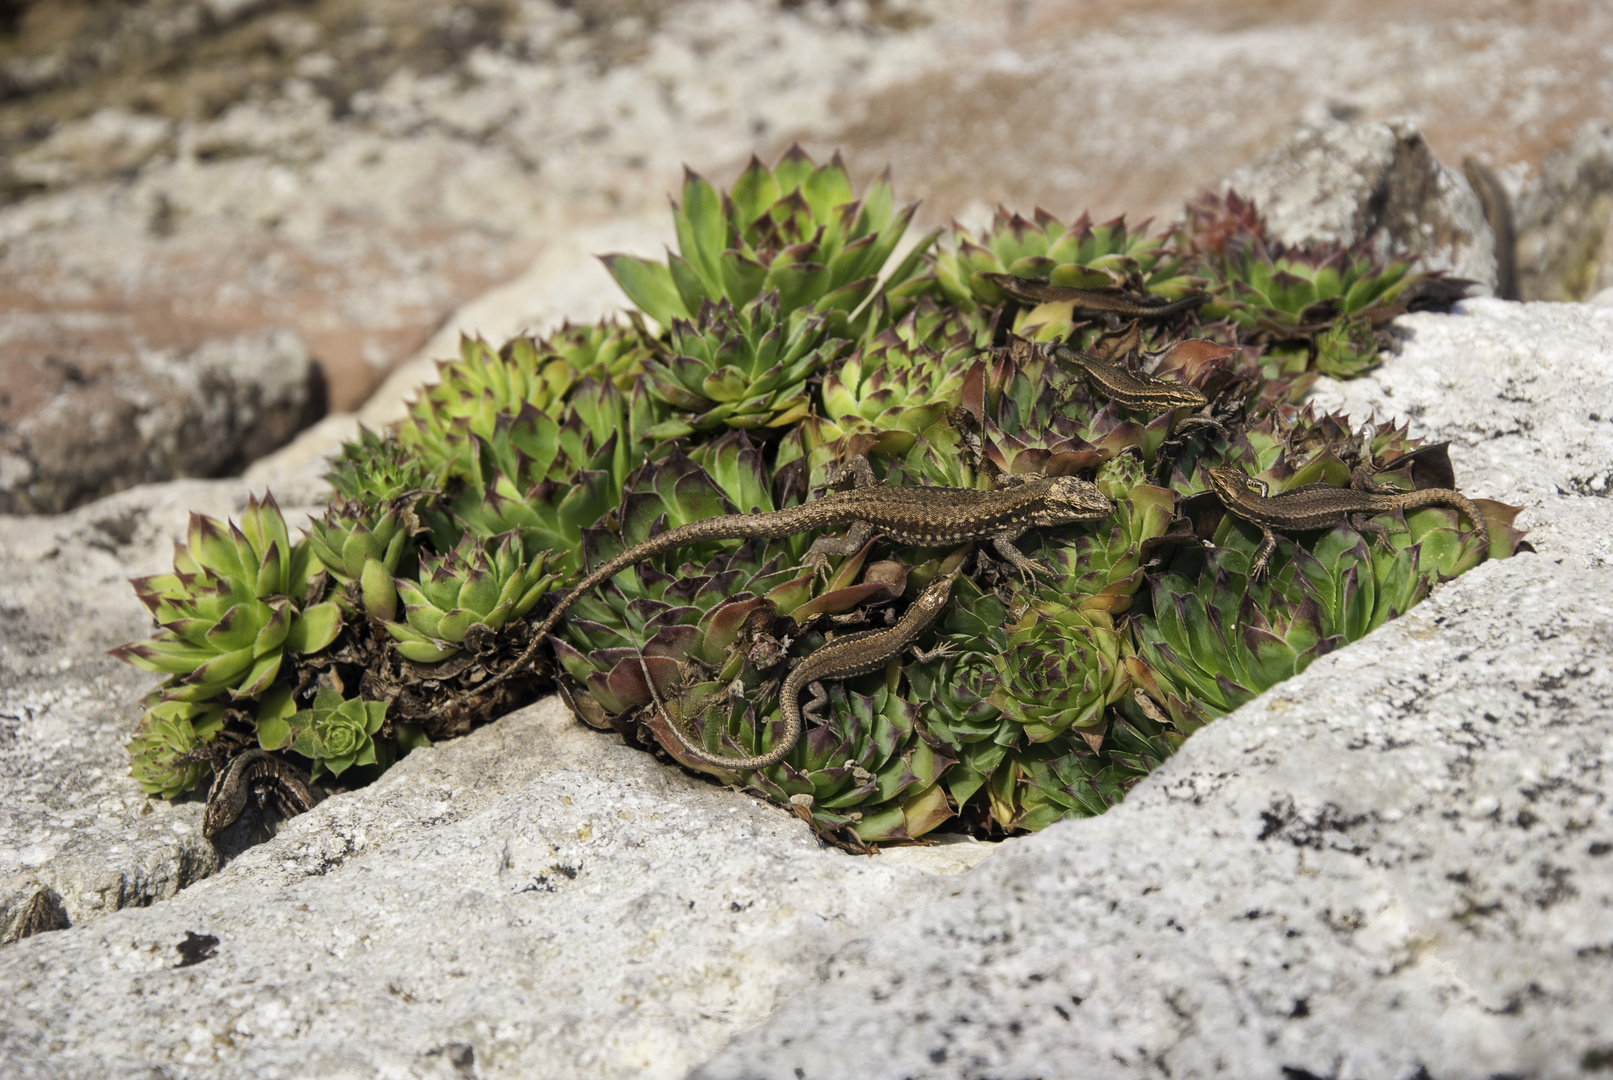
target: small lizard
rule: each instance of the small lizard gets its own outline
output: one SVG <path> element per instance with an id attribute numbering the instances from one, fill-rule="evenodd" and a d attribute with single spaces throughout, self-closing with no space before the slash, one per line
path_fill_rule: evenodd
<path id="1" fill-rule="evenodd" d="M 823 567 L 829 554 L 849 555 L 861 548 L 875 531 L 901 543 L 937 547 L 990 538 L 999 554 L 1023 573 L 1034 574 L 1039 567 L 1016 548 L 1012 542 L 1030 528 L 1099 519 L 1113 513 L 1114 505 L 1091 483 L 1071 477 L 1043 477 L 990 491 L 942 487 L 878 485 L 864 457 L 852 458 L 848 468 L 861 485 L 851 490 L 833 492 L 798 506 L 768 513 L 723 515 L 692 522 L 651 537 L 599 565 L 562 598 L 533 633 L 523 653 L 509 667 L 476 686 L 479 695 L 524 666 L 578 598 L 622 570 L 645 559 L 676 548 L 712 540 L 786 537 L 813 530 L 847 528 L 844 539 L 819 538 L 806 557 L 807 564 Z"/>
<path id="2" fill-rule="evenodd" d="M 1132 373 L 1120 365 L 1103 359 L 1095 354 L 1075 349 L 1063 344 L 1054 344 L 1051 350 L 1052 358 L 1076 366 L 1096 392 L 1124 407 L 1156 414 L 1183 408 L 1201 408 L 1208 404 L 1208 398 L 1199 390 L 1181 383 Z"/>
<path id="3" fill-rule="evenodd" d="M 1274 530 L 1303 531 L 1331 528 L 1347 516 L 1359 531 L 1373 524 L 1365 520 L 1369 514 L 1429 506 L 1447 506 L 1467 515 L 1476 528 L 1485 529 L 1484 518 L 1470 499 L 1453 489 L 1431 488 L 1396 494 L 1371 479 L 1371 470 L 1362 464 L 1353 472 L 1351 489 L 1324 484 L 1310 484 L 1267 498 L 1265 483 L 1235 469 L 1213 468 L 1208 471 L 1211 487 L 1230 512 L 1261 527 L 1263 538 L 1250 567 L 1250 579 L 1263 577 L 1276 544 Z"/>
<path id="4" fill-rule="evenodd" d="M 950 595 L 952 575 L 943 575 L 933 580 L 894 625 L 885 629 L 858 632 L 839 637 L 803 658 L 788 674 L 780 693 L 780 705 L 786 728 L 778 744 L 764 754 L 746 757 L 729 757 L 712 753 L 692 741 L 676 722 L 668 725 L 686 752 L 702 761 L 736 770 L 758 770 L 777 764 L 792 750 L 803 730 L 803 715 L 813 716 L 828 700 L 821 680 L 850 678 L 880 670 L 917 640 L 942 611 Z M 945 654 L 946 645 L 929 652 L 914 651 L 921 661 Z M 799 703 L 800 690 L 810 685 L 812 700 L 803 711 Z M 657 707 L 671 720 L 652 683 L 648 682 Z M 650 679 L 647 667 L 643 668 L 646 680 Z"/>
<path id="5" fill-rule="evenodd" d="M 1035 304 L 1073 302 L 1075 310 L 1130 319 L 1165 319 L 1196 308 L 1209 300 L 1209 293 L 1193 293 L 1174 301 L 1168 301 L 1145 294 L 1140 296 L 1118 289 L 1093 289 L 1046 284 L 1009 274 L 988 273 L 983 275 L 1016 301 Z"/>
<path id="6" fill-rule="evenodd" d="M 311 809 L 327 796 L 323 790 L 311 784 L 302 770 L 260 748 L 253 748 L 233 758 L 216 777 L 208 795 L 203 822 L 204 835 L 210 838 L 232 825 L 245 809 L 248 799 L 255 796 L 261 801 L 273 798 L 282 816 L 291 817 Z"/>

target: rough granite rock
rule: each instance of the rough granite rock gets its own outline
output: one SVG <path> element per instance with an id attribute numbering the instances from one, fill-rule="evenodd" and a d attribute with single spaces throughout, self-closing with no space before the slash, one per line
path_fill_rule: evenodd
<path id="1" fill-rule="evenodd" d="M 354 1076 L 677 1077 L 733 1034 L 761 1020 L 850 935 L 866 932 L 952 881 L 899 858 L 860 858 L 820 846 L 793 815 L 671 768 L 577 724 L 556 698 L 451 743 L 409 756 L 367 790 L 329 799 L 216 876 L 155 907 L 113 914 L 90 927 L 32 937 L 0 951 L 0 1050 L 8 1076 L 209 1077 Z M 990 845 L 963 844 L 918 853 L 935 869 L 964 870 Z"/>
<path id="2" fill-rule="evenodd" d="M 1221 185 L 1254 200 L 1267 219 L 1268 233 L 1282 242 L 1333 241 L 1348 245 L 1364 241 L 1382 260 L 1399 251 L 1421 252 L 1423 268 L 1450 270 L 1493 291 L 1496 280 L 1495 241 L 1477 196 L 1461 173 L 1440 163 L 1415 125 L 1404 119 L 1352 123 L 1329 121 L 1305 126 L 1281 145 L 1228 175 Z"/>

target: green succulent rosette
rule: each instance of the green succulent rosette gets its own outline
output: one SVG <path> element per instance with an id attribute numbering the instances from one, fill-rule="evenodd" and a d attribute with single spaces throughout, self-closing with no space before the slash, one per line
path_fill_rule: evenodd
<path id="1" fill-rule="evenodd" d="M 681 414 L 655 427 L 653 437 L 670 438 L 726 428 L 780 428 L 803 418 L 810 408 L 805 380 L 820 371 L 849 345 L 842 339 L 829 337 L 829 321 L 821 315 L 785 315 L 777 292 L 768 292 L 737 309 L 727 301 L 702 304 L 694 321 L 679 319 L 671 323 L 668 358 L 650 361 L 645 367 L 649 393 Z"/>
<path id="2" fill-rule="evenodd" d="M 416 551 L 412 533 L 419 527 L 416 515 L 405 506 L 390 506 L 377 518 L 360 503 L 350 502 L 332 508 L 322 518 L 311 521 L 308 543 L 316 558 L 337 581 L 347 587 L 345 596 L 338 597 L 350 613 L 363 612 L 367 617 L 384 620 L 395 619 L 397 611 L 397 593 L 392 578 L 415 561 Z"/>
<path id="3" fill-rule="evenodd" d="M 342 615 L 336 603 L 310 603 L 312 556 L 307 542 L 291 543 L 282 514 L 271 496 L 250 499 L 239 526 L 192 514 L 186 544 L 176 544 L 173 573 L 132 580 L 137 594 L 159 627 L 152 639 L 111 649 L 111 655 L 143 669 L 169 675 L 161 693 L 164 701 L 204 702 L 225 694 L 234 700 L 255 698 L 274 684 L 287 654 L 317 652 L 332 643 L 342 626 Z"/>
<path id="4" fill-rule="evenodd" d="M 387 703 L 345 698 L 330 688 L 320 688 L 309 709 L 300 710 L 287 717 L 261 720 L 259 724 L 260 745 L 271 751 L 288 748 L 313 762 L 310 779 L 317 780 L 325 773 L 338 777 L 350 767 L 378 764 L 378 752 L 390 756 L 391 743 L 377 743 L 375 736 L 381 731 L 387 710 Z"/>
<path id="5" fill-rule="evenodd" d="M 1190 206 L 1177 240 L 1190 253 L 1190 266 L 1206 283 L 1213 297 L 1200 314 L 1206 320 L 1226 319 L 1237 328 L 1243 341 L 1269 345 L 1264 364 L 1269 379 L 1310 369 L 1337 378 L 1355 377 L 1374 365 L 1385 341 L 1375 333 L 1386 321 L 1420 303 L 1425 293 L 1451 300 L 1460 296 L 1468 283 L 1445 279 L 1443 273 L 1413 273 L 1411 258 L 1381 262 L 1363 245 L 1322 244 L 1282 245 L 1265 236 L 1264 224 L 1253 204 L 1230 192 L 1220 196 L 1208 196 Z"/>
<path id="6" fill-rule="evenodd" d="M 450 550 L 467 535 L 487 539 L 516 532 L 529 559 L 547 550 L 557 570 L 568 573 L 577 570 L 582 530 L 598 521 L 616 505 L 629 472 L 662 451 L 651 450 L 646 434 L 661 415 L 639 386 L 625 395 L 611 384 L 586 381 L 577 388 L 560 421 L 529 407 L 514 415 L 501 417 L 488 437 L 470 436 L 469 476 L 446 502 L 446 510 L 423 513 L 437 551 Z"/>
<path id="7" fill-rule="evenodd" d="M 343 444 L 326 476 L 340 502 L 370 509 L 397 503 L 411 503 L 438 490 L 443 480 L 441 470 L 395 438 L 385 437 L 361 426 L 358 438 Z"/>
<path id="8" fill-rule="evenodd" d="M 407 616 L 405 622 L 385 621 L 385 629 L 397 643 L 397 651 L 408 660 L 428 664 L 442 661 L 466 648 L 490 641 L 497 631 L 531 611 L 539 599 L 561 582 L 562 576 L 548 572 L 548 552 L 526 562 L 518 536 L 510 532 L 490 541 L 468 536 L 449 554 L 422 556 L 418 579 L 395 578 L 394 584 Z"/>
<path id="9" fill-rule="evenodd" d="M 1105 708 L 1129 689 L 1130 683 L 1122 658 L 1122 639 L 1107 612 L 1067 607 L 1062 604 L 1035 600 L 1008 629 L 1005 651 L 993 661 L 999 683 L 990 701 L 1010 720 L 1020 726 L 1029 742 L 1046 742 L 1073 729 L 1092 729 L 1102 725 Z"/>
<path id="10" fill-rule="evenodd" d="M 131 757 L 131 774 L 145 793 L 171 800 L 197 786 L 210 771 L 210 764 L 193 756 L 197 750 L 213 740 L 224 726 L 223 704 L 216 702 L 164 701 L 155 694 L 147 699 L 147 708 L 128 747 Z"/>
<path id="11" fill-rule="evenodd" d="M 839 435 L 866 432 L 873 438 L 885 437 L 883 449 L 888 453 L 906 453 L 913 440 L 889 437 L 897 432 L 914 437 L 940 422 L 960 403 L 968 361 L 978 352 L 973 336 L 964 326 L 948 330 L 928 323 L 941 321 L 932 303 L 925 299 L 926 311 L 914 310 L 902 322 L 879 333 L 823 379 L 823 417 L 838 427 Z"/>
<path id="12" fill-rule="evenodd" d="M 733 773 L 690 759 L 685 763 L 725 778 L 749 777 L 747 782 L 776 803 L 792 808 L 822 833 L 868 844 L 919 839 L 944 823 L 955 813 L 942 781 L 954 759 L 942 743 L 926 732 L 918 720 L 919 706 L 885 686 L 874 685 L 870 693 L 851 692 L 839 683 L 829 685 L 821 724 L 810 724 L 785 761 L 759 773 Z M 763 753 L 783 723 L 776 710 L 763 716 L 757 706 L 702 687 L 706 694 L 690 693 L 682 702 L 704 731 L 721 730 L 727 753 Z M 880 674 L 857 680 L 858 684 L 878 683 Z"/>
<path id="13" fill-rule="evenodd" d="M 1086 214 L 1069 226 L 1039 209 L 1031 220 L 999 208 L 991 224 L 977 236 L 954 224 L 952 246 L 929 259 L 936 286 L 947 301 L 969 310 L 1001 307 L 1009 298 L 991 276 L 1006 274 L 1043 284 L 1088 289 L 1120 289 L 1172 301 L 1195 291 L 1196 284 L 1187 271 L 1185 258 L 1166 236 L 1148 233 L 1147 224 L 1129 229 L 1122 217 L 1095 226 Z M 1071 300 L 1024 307 L 1016 313 L 1011 330 L 1036 341 L 1067 341 L 1078 329 Z M 1087 336 L 1073 342 L 1083 348 L 1090 342 Z"/>
<path id="14" fill-rule="evenodd" d="M 867 326 L 868 302 L 915 212 L 916 204 L 896 210 L 889 175 L 881 176 L 859 199 L 839 158 L 819 167 L 796 145 L 770 170 L 754 158 L 729 192 L 721 193 L 698 175 L 687 172 L 681 200 L 672 211 L 680 250 L 662 264 L 626 255 L 605 255 L 606 266 L 628 297 L 663 328 L 698 318 L 705 305 L 724 303 L 738 310 L 767 293 L 776 294 L 780 317 L 805 309 L 826 317 L 840 336 L 854 336 Z M 921 241 L 886 277 L 886 296 L 902 305 L 900 286 L 917 277 L 924 251 L 934 236 Z M 865 318 L 853 321 L 860 308 Z"/>
<path id="15" fill-rule="evenodd" d="M 471 436 L 490 439 L 504 418 L 514 418 L 529 410 L 558 418 L 571 392 L 584 381 L 609 382 L 627 390 L 653 350 L 640 328 L 601 323 L 591 328 L 567 324 L 548 339 L 516 338 L 496 350 L 480 338 L 462 338 L 460 359 L 439 364 L 439 381 L 425 388 L 398 429 L 398 442 L 422 461 L 440 463 L 450 476 L 470 473 Z"/>

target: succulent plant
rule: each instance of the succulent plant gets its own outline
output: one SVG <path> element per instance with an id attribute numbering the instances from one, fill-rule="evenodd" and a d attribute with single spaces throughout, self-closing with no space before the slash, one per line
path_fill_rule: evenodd
<path id="1" fill-rule="evenodd" d="M 739 310 L 766 293 L 777 294 L 780 318 L 804 308 L 829 317 L 840 336 L 854 336 L 850 317 L 873 295 L 881 271 L 898 245 L 916 209 L 916 204 L 895 211 L 889 175 L 882 176 L 858 199 L 839 157 L 819 167 L 796 145 L 770 171 L 754 158 L 726 195 L 692 172 L 686 173 L 681 203 L 673 206 L 679 249 L 662 264 L 626 255 L 605 255 L 605 264 L 629 298 L 663 328 L 698 317 L 705 304 L 723 302 Z M 931 238 L 922 241 L 887 276 L 888 292 L 915 277 Z"/>
<path id="2" fill-rule="evenodd" d="M 311 552 L 307 542 L 291 544 L 282 513 L 269 494 L 263 500 L 251 499 L 239 526 L 192 514 L 186 544 L 175 544 L 174 573 L 134 579 L 136 593 L 160 627 L 153 638 L 114 649 L 111 654 L 133 665 L 170 676 L 161 695 L 164 701 L 204 702 L 224 694 L 235 700 L 256 698 L 273 686 L 286 654 L 322 650 L 334 640 L 343 621 L 336 603 L 316 603 L 310 587 Z"/>
<path id="3" fill-rule="evenodd" d="M 313 762 L 309 779 L 317 781 L 325 772 L 337 777 L 354 765 L 371 765 L 377 762 L 378 745 L 375 737 L 382 727 L 387 709 L 386 703 L 345 698 L 334 690 L 321 687 L 309 709 L 300 710 L 288 717 L 261 720 L 259 724 L 259 741 L 267 751 L 288 748 Z"/>
<path id="4" fill-rule="evenodd" d="M 516 338 L 496 350 L 480 338 L 462 338 L 459 360 L 439 364 L 439 381 L 425 388 L 398 429 L 398 443 L 419 460 L 438 463 L 448 475 L 470 475 L 473 437 L 491 438 L 503 418 L 514 418 L 529 410 L 558 418 L 569 395 L 582 381 L 611 382 L 626 390 L 653 351 L 640 328 L 602 322 L 594 326 L 565 325 L 548 339 Z"/>
<path id="5" fill-rule="evenodd" d="M 824 417 L 837 426 L 841 436 L 865 432 L 875 438 L 886 436 L 887 453 L 906 453 L 913 440 L 888 437 L 895 432 L 916 436 L 941 421 L 959 403 L 967 362 L 979 351 L 969 328 L 953 323 L 926 298 L 898 324 L 879 333 L 823 380 Z"/>
<path id="6" fill-rule="evenodd" d="M 1321 374 L 1342 378 L 1356 376 L 1374 364 L 1382 343 L 1374 330 L 1415 303 L 1425 290 L 1460 297 L 1467 283 L 1444 279 L 1442 273 L 1413 273 L 1411 259 L 1381 264 L 1364 245 L 1346 246 L 1338 244 L 1281 245 L 1267 237 L 1256 207 L 1230 192 L 1223 196 L 1208 196 L 1190 208 L 1181 242 L 1194 251 L 1190 267 L 1209 281 L 1213 297 L 1200 314 L 1204 320 L 1227 319 L 1239 328 L 1244 340 L 1272 345 L 1267 361 L 1268 376 L 1283 374 L 1286 358 L 1298 358 L 1300 371 L 1308 364 Z"/>
<path id="7" fill-rule="evenodd" d="M 1168 237 L 1148 234 L 1147 223 L 1130 230 L 1122 217 L 1095 226 L 1086 214 L 1069 226 L 1039 208 L 1032 221 L 999 207 L 991 225 L 977 237 L 954 223 L 952 247 L 930 258 L 936 285 L 946 300 L 969 310 L 998 307 L 1009 299 L 992 275 L 1010 275 L 1043 284 L 1088 289 L 1119 289 L 1175 301 L 1196 290 L 1194 282 L 1186 273 L 1184 256 L 1173 249 Z M 1076 328 L 1072 301 L 1027 306 L 1017 313 L 1011 330 L 1038 341 L 1067 340 Z"/>
<path id="8" fill-rule="evenodd" d="M 412 565 L 416 552 L 412 533 L 419 519 L 405 506 L 390 506 L 378 518 L 358 502 L 347 502 L 329 509 L 324 516 L 311 522 L 308 543 L 315 557 L 337 581 L 348 588 L 348 595 L 337 599 L 352 613 L 362 611 L 369 617 L 388 621 L 396 617 L 397 594 L 392 577 L 405 571 L 406 562 Z"/>
<path id="9" fill-rule="evenodd" d="M 163 701 L 158 693 L 146 700 L 147 708 L 128 747 L 131 757 L 131 773 L 145 793 L 171 799 L 197 786 L 210 770 L 209 763 L 195 755 L 195 751 L 213 740 L 222 729 L 224 705 L 217 702 Z"/>
<path id="10" fill-rule="evenodd" d="M 252 743 L 312 760 L 314 773 L 363 784 L 406 748 L 458 735 L 557 682 L 577 715 L 788 807 L 830 841 L 859 850 L 952 827 L 1001 836 L 1108 809 L 1204 723 L 1416 604 L 1434 584 L 1521 547 L 1513 506 L 1479 500 L 1484 528 L 1435 506 L 1283 537 L 1265 580 L 1248 580 L 1260 534 L 1206 491 L 1207 470 L 1226 467 L 1266 481 L 1274 494 L 1311 483 L 1346 485 L 1359 467 L 1395 490 L 1457 486 L 1446 454 L 1388 423 L 1353 432 L 1348 416 L 1319 414 L 1301 401 L 1320 373 L 1348 377 L 1374 361 L 1385 319 L 1461 295 L 1464 283 L 1341 247 L 1277 245 L 1254 206 L 1233 194 L 1200 200 L 1172 230 L 1001 213 L 977 236 L 955 226 L 950 248 L 931 253 L 933 235 L 893 260 L 914 208 L 898 209 L 884 176 L 857 198 L 839 158 L 820 167 L 795 148 L 769 170 L 754 161 L 727 193 L 689 173 L 674 216 L 679 248 L 665 263 L 608 255 L 607 266 L 639 309 L 623 318 L 493 345 L 469 338 L 392 434 L 361 430 L 331 465 L 332 504 L 294 545 L 272 500 L 250 503 L 239 527 L 194 516 L 172 572 L 133 582 L 159 628 L 113 654 L 163 675 L 129 746 L 134 775 L 149 793 L 174 797 Z M 564 582 L 663 531 L 718 516 L 793 508 L 838 478 L 857 455 L 887 484 L 985 489 L 1044 475 L 1092 478 L 1116 507 L 1109 518 L 1026 535 L 1037 579 L 1006 571 L 980 551 L 973 579 L 949 576 L 969 553 L 870 543 L 818 570 L 803 564 L 814 535 L 691 544 L 628 566 L 577 598 L 569 619 L 539 643 L 522 621 Z M 769 751 L 785 730 L 778 697 L 790 663 L 850 629 L 887 624 L 945 566 L 952 599 L 931 631 L 946 648 L 826 687 L 829 700 L 781 762 L 746 772 L 694 757 L 690 745 L 730 758 Z M 1053 341 L 1197 390 L 1205 403 L 1156 416 L 1109 401 L 1088 369 Z M 1148 305 L 1210 293 L 1210 303 L 1128 323 L 1060 290 L 1088 290 Z M 516 665 L 542 644 L 561 662 Z"/>
<path id="11" fill-rule="evenodd" d="M 550 553 L 542 552 L 528 562 L 515 532 L 488 541 L 467 535 L 454 550 L 442 555 L 422 556 L 418 579 L 395 578 L 395 588 L 407 614 L 404 622 L 386 621 L 385 629 L 397 642 L 398 653 L 417 663 L 436 663 L 476 644 L 525 614 L 562 579 L 559 575 L 546 572 Z"/>
<path id="12" fill-rule="evenodd" d="M 626 475 L 652 454 L 644 437 L 657 415 L 640 388 L 625 396 L 609 383 L 586 382 L 580 385 L 560 422 L 528 406 L 515 415 L 501 416 L 489 436 L 471 435 L 469 477 L 446 502 L 447 513 L 425 513 L 437 551 L 449 550 L 468 534 L 486 539 L 513 531 L 519 533 L 527 558 L 548 550 L 558 571 L 570 573 L 579 567 L 581 530 L 599 520 L 618 500 Z"/>
<path id="13" fill-rule="evenodd" d="M 954 815 L 941 779 L 954 761 L 945 747 L 918 724 L 918 706 L 882 685 L 863 695 L 837 684 L 829 688 L 823 724 L 810 727 L 786 761 L 753 776 L 752 784 L 781 805 L 795 806 L 823 834 L 848 833 L 865 843 L 919 839 Z M 733 744 L 754 753 L 765 748 L 755 735 L 765 728 L 742 703 L 728 706 L 726 728 Z M 721 705 L 702 714 L 703 723 L 711 726 L 726 710 Z"/>
<path id="14" fill-rule="evenodd" d="M 343 444 L 326 477 L 338 496 L 337 502 L 374 508 L 402 501 L 409 502 L 438 490 L 442 482 L 441 471 L 397 439 L 382 436 L 361 426 L 358 438 Z"/>
<path id="15" fill-rule="evenodd" d="M 849 344 L 829 335 L 828 319 L 820 315 L 785 315 L 777 292 L 768 292 L 737 308 L 725 300 L 718 303 L 703 302 L 694 321 L 675 319 L 671 326 L 668 359 L 650 361 L 645 369 L 649 393 L 683 414 L 656 427 L 651 434 L 661 439 L 724 428 L 782 427 L 803 418 L 810 409 L 806 383 Z"/>

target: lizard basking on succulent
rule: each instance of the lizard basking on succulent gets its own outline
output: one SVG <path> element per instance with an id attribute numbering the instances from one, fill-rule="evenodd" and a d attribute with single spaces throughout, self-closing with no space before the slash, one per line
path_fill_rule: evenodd
<path id="1" fill-rule="evenodd" d="M 786 727 L 777 744 L 765 753 L 741 758 L 711 753 L 693 741 L 677 723 L 669 725 L 685 752 L 704 762 L 738 770 L 760 770 L 781 762 L 793 748 L 803 732 L 803 715 L 817 717 L 817 712 L 828 700 L 821 681 L 850 678 L 880 670 L 914 643 L 943 610 L 951 592 L 952 575 L 946 573 L 932 581 L 891 628 L 858 632 L 839 637 L 800 660 L 787 676 L 780 693 L 780 706 Z M 641 655 L 640 665 L 657 708 L 671 720 Z M 928 652 L 913 649 L 920 662 L 945 654 L 946 645 Z M 803 709 L 798 701 L 802 687 L 811 687 L 812 701 Z"/>
<path id="2" fill-rule="evenodd" d="M 1302 531 L 1327 529 L 1348 517 L 1358 531 L 1375 527 L 1365 519 L 1375 513 L 1431 506 L 1448 506 L 1467 516 L 1475 528 L 1485 529 L 1484 517 L 1472 501 L 1455 489 L 1430 488 L 1401 493 L 1383 487 L 1372 478 L 1372 470 L 1364 464 L 1353 470 L 1351 488 L 1342 488 L 1327 484 L 1310 484 L 1270 497 L 1264 482 L 1235 469 L 1213 468 L 1207 471 L 1212 489 L 1231 513 L 1262 528 L 1262 540 L 1248 570 L 1252 580 L 1264 576 L 1276 545 L 1275 531 Z"/>
<path id="3" fill-rule="evenodd" d="M 852 490 L 832 492 L 802 505 L 768 513 L 723 515 L 697 521 L 660 533 L 602 563 L 561 598 L 534 632 L 518 660 L 474 689 L 479 695 L 524 667 L 576 600 L 623 569 L 665 551 L 711 540 L 785 537 L 820 529 L 847 528 L 844 538 L 819 537 L 807 554 L 806 564 L 822 568 L 830 555 L 853 554 L 877 531 L 901 543 L 933 547 L 989 539 L 1001 556 L 1026 575 L 1034 574 L 1039 567 L 1012 544 L 1029 528 L 1060 525 L 1109 516 L 1115 507 L 1094 484 L 1071 477 L 1041 477 L 990 491 L 962 488 L 880 485 L 864 457 L 853 457 L 844 471 L 858 482 Z"/>

